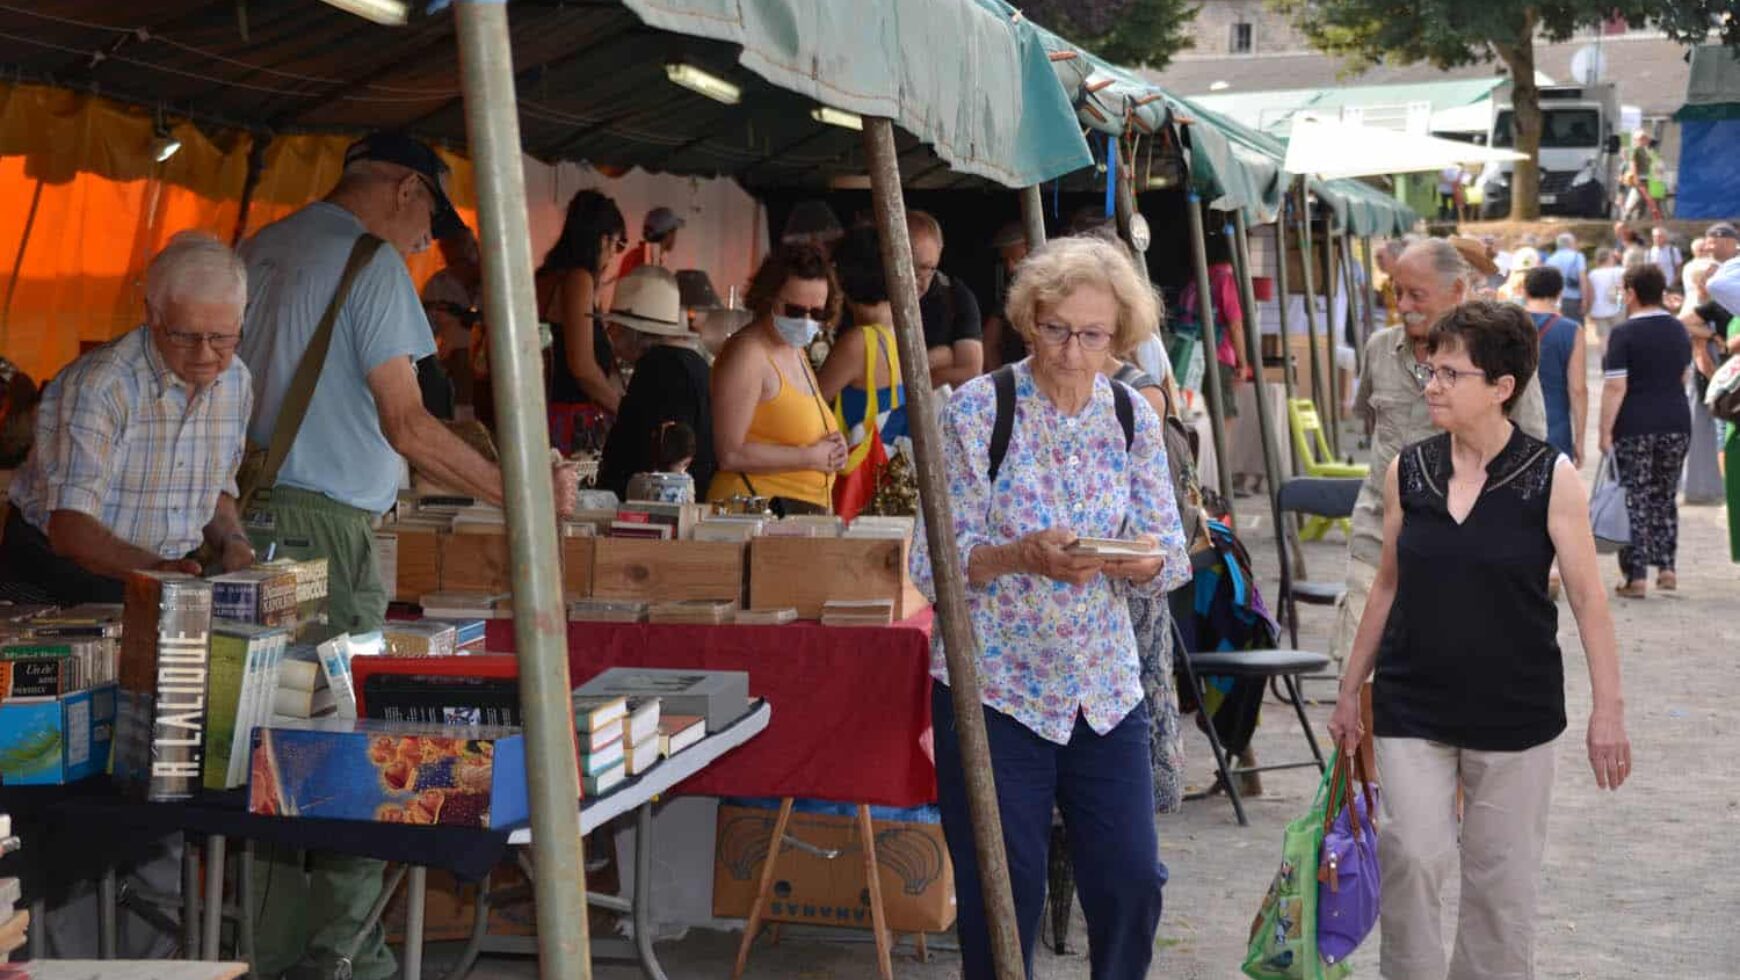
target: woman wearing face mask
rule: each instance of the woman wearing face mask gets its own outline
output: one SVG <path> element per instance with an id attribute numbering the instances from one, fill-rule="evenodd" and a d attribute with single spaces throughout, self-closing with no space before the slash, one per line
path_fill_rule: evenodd
<path id="1" fill-rule="evenodd" d="M 830 511 L 833 477 L 846 462 L 847 449 L 804 350 L 824 325 L 836 321 L 842 302 L 841 292 L 827 256 L 811 246 L 787 244 L 768 256 L 752 279 L 744 302 L 756 318 L 726 342 L 714 366 L 711 386 L 718 469 L 707 496 L 716 501 L 743 494 L 766 497 L 777 514 L 824 513 Z"/>

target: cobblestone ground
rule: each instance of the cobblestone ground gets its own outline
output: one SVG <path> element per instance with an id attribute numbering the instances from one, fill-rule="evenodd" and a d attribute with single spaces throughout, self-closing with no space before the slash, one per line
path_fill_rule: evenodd
<path id="1" fill-rule="evenodd" d="M 1569 606 L 1560 602 L 1570 727 L 1560 741 L 1540 916 L 1538 977 L 1568 980 L 1646 977 L 1691 980 L 1740 977 L 1740 931 L 1732 923 L 1740 901 L 1740 748 L 1735 704 L 1740 695 L 1740 568 L 1727 561 L 1725 513 L 1718 507 L 1683 507 L 1679 593 L 1614 602 L 1636 771 L 1618 794 L 1598 791 L 1586 762 L 1582 741 L 1589 710 L 1587 675 Z M 1307 807 L 1317 779 L 1309 770 L 1264 774 L 1266 794 L 1248 803 L 1251 826 L 1240 828 L 1224 797 L 1189 803 L 1182 814 L 1158 819 L 1162 855 L 1172 871 L 1152 978 L 1237 978 L 1249 925 L 1275 866 L 1283 824 Z M 788 935 L 779 947 L 758 946 L 748 976 L 827 980 L 875 978 L 873 951 L 866 945 Z M 727 977 L 739 935 L 695 929 L 683 940 L 659 945 L 672 980 Z M 1255 745 L 1264 762 L 1296 756 L 1306 749 L 1295 717 L 1273 701 L 1266 707 Z M 1084 931 L 1078 912 L 1072 936 L 1078 955 L 1038 954 L 1035 974 L 1042 980 L 1088 978 Z M 896 976 L 937 980 L 959 976 L 958 957 L 943 950 L 921 965 L 904 949 L 895 960 Z M 1267 588 L 1275 589 L 1276 559 L 1266 516 L 1244 530 Z M 1333 531 L 1328 542 L 1306 546 L 1311 576 L 1328 578 L 1342 569 L 1344 545 Z M 1331 622 L 1329 610 L 1306 608 L 1301 647 L 1323 649 Z M 481 979 L 535 976 L 529 961 L 491 959 L 472 975 Z M 1204 785 L 1213 775 L 1208 743 L 1192 731 L 1190 782 Z M 1376 937 L 1354 959 L 1357 977 L 1376 977 Z M 624 980 L 641 975 L 632 967 L 599 965 L 599 980 Z M 1325 705 L 1309 709 L 1320 733 L 1330 709 Z M 1308 696 L 1330 698 L 1327 683 L 1307 687 Z M 1447 920 L 1455 917 L 1454 888 L 1446 903 Z M 1603 577 L 1617 577 L 1610 560 L 1603 559 Z M 1245 511 L 1257 511 L 1259 500 L 1240 500 Z"/>

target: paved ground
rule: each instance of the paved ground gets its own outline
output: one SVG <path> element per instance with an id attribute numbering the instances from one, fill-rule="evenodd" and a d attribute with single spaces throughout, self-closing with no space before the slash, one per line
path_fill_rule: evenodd
<path id="1" fill-rule="evenodd" d="M 1570 727 L 1560 741 L 1540 919 L 1538 976 L 1555 980 L 1603 980 L 1639 977 L 1691 980 L 1740 977 L 1740 932 L 1732 922 L 1740 901 L 1740 731 L 1734 702 L 1740 698 L 1740 569 L 1727 561 L 1725 514 L 1719 507 L 1683 509 L 1679 594 L 1640 601 L 1615 600 L 1635 769 L 1633 778 L 1617 795 L 1597 791 L 1582 748 L 1589 707 L 1587 675 L 1568 606 L 1561 602 L 1561 641 L 1565 648 Z M 1281 830 L 1306 805 L 1317 780 L 1305 771 L 1265 775 L 1267 794 L 1249 803 L 1250 827 L 1239 828 L 1225 799 L 1189 803 L 1182 814 L 1159 818 L 1162 853 L 1172 872 L 1153 978 L 1237 978 L 1249 926 L 1276 863 Z M 758 946 L 748 976 L 850 980 L 874 978 L 873 953 L 865 944 L 788 937 L 779 947 Z M 659 946 L 672 980 L 728 977 L 739 935 L 696 930 L 683 940 Z M 1293 713 L 1273 703 L 1266 708 L 1255 745 L 1262 759 L 1275 761 L 1305 748 Z M 896 959 L 897 976 L 935 980 L 958 977 L 958 958 L 943 951 L 921 966 L 907 953 Z M 1088 978 L 1085 955 L 1059 956 L 1041 951 L 1035 974 L 1043 980 Z M 1268 587 L 1274 589 L 1275 556 L 1266 518 L 1244 529 Z M 1307 547 L 1313 576 L 1332 576 L 1343 566 L 1338 535 Z M 472 976 L 489 980 L 536 975 L 530 961 L 492 959 Z M 1321 649 L 1328 632 L 1330 613 L 1307 608 L 1301 646 Z M 1205 783 L 1213 769 L 1207 742 L 1193 733 L 1191 782 Z M 1375 937 L 1355 958 L 1355 976 L 1376 977 Z M 637 969 L 602 964 L 593 975 L 603 980 L 639 977 Z M 1086 952 L 1078 912 L 1073 945 Z M 1320 732 L 1330 709 L 1310 710 Z M 1610 561 L 1603 560 L 1603 576 L 1616 577 Z"/>

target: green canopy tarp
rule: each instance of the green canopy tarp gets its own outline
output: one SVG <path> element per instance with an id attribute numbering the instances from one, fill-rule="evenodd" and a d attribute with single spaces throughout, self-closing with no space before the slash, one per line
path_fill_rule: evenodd
<path id="1" fill-rule="evenodd" d="M 930 147 L 956 172 L 977 175 L 1011 187 L 1034 185 L 1091 165 L 1093 161 L 1066 94 L 1057 83 L 1036 27 L 1006 15 L 994 0 L 879 0 L 873 3 L 819 3 L 814 0 L 623 0 L 624 5 L 650 27 L 740 45 L 739 64 L 775 86 L 857 114 L 885 116 Z"/>

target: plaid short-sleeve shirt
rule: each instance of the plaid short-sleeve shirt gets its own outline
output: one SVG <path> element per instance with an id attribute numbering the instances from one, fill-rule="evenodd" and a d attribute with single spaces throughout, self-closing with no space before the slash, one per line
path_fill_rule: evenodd
<path id="1" fill-rule="evenodd" d="M 252 408 L 252 385 L 247 368 L 237 357 L 212 385 L 198 393 L 169 369 L 146 328 L 142 326 L 72 362 L 44 388 L 36 422 L 34 447 L 10 489 L 10 498 L 27 522 L 47 534 L 50 513 L 66 509 L 95 517 L 115 536 L 166 558 L 181 557 L 197 547 L 221 493 L 236 494 L 235 475 L 244 452 L 246 429 Z"/>

